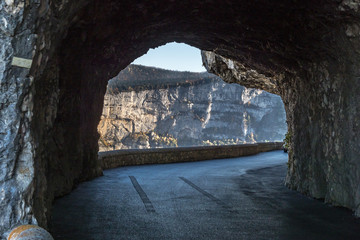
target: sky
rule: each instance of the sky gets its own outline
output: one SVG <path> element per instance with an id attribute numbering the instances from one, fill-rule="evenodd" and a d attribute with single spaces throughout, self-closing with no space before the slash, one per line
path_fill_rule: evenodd
<path id="1" fill-rule="evenodd" d="M 198 72 L 202 72 L 207 71 L 202 65 L 200 50 L 183 43 L 177 43 L 173 42 L 148 51 L 148 53 L 137 59 L 132 63 L 135 64 L 156 67 L 170 70 L 185 71 Z"/>

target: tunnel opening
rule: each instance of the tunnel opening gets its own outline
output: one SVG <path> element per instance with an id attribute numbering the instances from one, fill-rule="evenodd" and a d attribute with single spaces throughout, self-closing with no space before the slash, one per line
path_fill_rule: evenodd
<path id="1" fill-rule="evenodd" d="M 359 120 L 360 109 L 359 80 L 359 4 L 353 1 L 298 1 L 290 3 L 286 1 L 180 1 L 90 1 L 80 0 L 76 1 L 41 1 L 41 4 L 31 2 L 3 1 L 0 5 L 3 10 L 1 41 L 3 47 L 0 52 L 3 60 L 1 67 L 1 125 L 5 130 L 0 135 L 2 142 L 0 149 L 4 160 L 1 164 L 1 183 L 3 183 L 1 213 L 2 233 L 19 223 L 36 223 L 46 227 L 53 199 L 70 192 L 77 183 L 102 175 L 101 165 L 98 160 L 97 125 L 100 119 L 107 81 L 148 50 L 172 41 L 183 42 L 203 50 L 208 70 L 222 77 L 225 81 L 240 83 L 247 87 L 260 88 L 281 96 L 285 106 L 291 146 L 286 184 L 290 188 L 332 204 L 350 208 L 360 215 L 359 152 L 360 147 Z M 18 56 L 32 63 L 30 69 L 13 65 Z"/>
<path id="2" fill-rule="evenodd" d="M 39 144 L 38 150 L 45 155 L 38 154 L 36 163 L 42 168 L 47 169 L 47 190 L 39 186 L 38 191 L 49 191 L 49 195 L 40 192 L 39 196 L 60 196 L 70 191 L 75 183 L 101 175 L 101 165 L 97 159 L 98 143 L 97 125 L 100 119 L 103 100 L 108 79 L 114 76 L 149 49 L 172 41 L 183 42 L 201 49 L 214 51 L 207 54 L 205 63 L 208 69 L 218 74 L 228 81 L 242 83 L 246 86 L 261 88 L 281 95 L 285 104 L 289 129 L 292 136 L 287 185 L 304 193 L 331 202 L 353 207 L 358 206 L 355 187 L 337 187 L 339 182 L 349 186 L 354 186 L 352 180 L 336 173 L 335 166 L 329 170 L 325 165 L 332 159 L 354 159 L 356 152 L 355 148 L 349 152 L 340 152 L 340 145 L 346 148 L 345 132 L 337 134 L 336 140 L 328 142 L 322 139 L 331 139 L 333 127 L 354 118 L 353 112 L 347 110 L 340 121 L 332 116 L 334 106 L 325 103 L 331 101 L 339 107 L 347 102 L 356 113 L 356 107 L 348 97 L 359 98 L 354 88 L 349 88 L 348 84 L 339 85 L 336 71 L 344 72 L 346 79 L 352 79 L 353 86 L 357 86 L 355 79 L 346 74 L 355 66 L 352 60 L 347 64 L 340 64 L 332 58 L 327 57 L 334 51 L 325 52 L 324 46 L 331 45 L 340 50 L 345 40 L 336 36 L 344 36 L 341 25 L 329 19 L 321 19 L 322 14 L 313 15 L 314 8 L 296 10 L 294 16 L 288 17 L 289 8 L 278 3 L 276 11 L 269 11 L 265 8 L 257 8 L 250 3 L 226 3 L 219 8 L 215 2 L 178 5 L 121 2 L 121 6 L 112 1 L 107 1 L 101 4 L 96 3 L 83 10 L 69 30 L 66 38 L 48 65 L 48 70 L 43 75 L 44 85 L 54 87 L 49 81 L 58 81 L 59 94 L 56 112 L 50 112 L 54 118 L 49 120 L 51 131 L 43 134 L 44 144 Z M 334 91 L 342 91 L 350 93 L 343 101 L 338 101 L 339 96 Z M 318 80 L 329 81 L 330 87 L 317 88 Z M 260 18 L 250 18 L 246 9 L 253 9 Z M 306 16 L 314 25 L 304 23 L 295 16 Z M 285 25 L 268 23 L 266 19 L 280 19 Z M 39 134 L 43 131 L 40 123 L 47 124 L 42 118 L 35 132 Z M 358 59 L 345 49 L 343 53 L 350 59 Z M 353 131 L 346 135 L 355 141 L 358 137 Z M 330 34 L 323 26 L 337 26 Z M 345 169 L 355 176 L 355 169 L 346 165 Z M 333 10 L 315 8 L 318 13 L 326 13 Z M 120 13 L 122 9 L 133 9 L 126 15 Z M 346 46 L 350 45 L 353 40 L 346 37 Z M 159 12 L 157 7 L 166 5 L 168 7 Z M 323 36 L 330 38 L 334 41 L 329 43 Z M 45 109 L 36 109 L 36 113 L 42 113 Z M 307 30 L 317 28 L 316 34 Z M 322 114 L 318 114 L 323 108 L 328 109 Z M 310 45 L 314 51 L 305 51 Z M 37 106 L 50 106 L 46 102 Z M 336 161 L 343 170 L 341 161 Z M 340 127 L 348 132 L 352 129 Z M 214 23 L 213 19 L 223 19 Z M 324 102 L 323 106 L 314 103 Z M 49 155 L 49 149 L 55 150 Z M 40 182 L 44 182 L 39 174 Z M 322 122 L 329 122 L 326 126 Z M 160 13 L 154 15 L 148 13 Z"/>
<path id="3" fill-rule="evenodd" d="M 348 149 L 342 132 L 329 143 L 322 140 L 332 138 L 332 127 L 334 127 L 355 117 L 349 110 L 340 121 L 332 117 L 332 108 L 347 103 L 356 108 L 348 99 L 358 99 L 355 88 L 349 88 L 349 84 L 338 85 L 340 78 L 336 71 L 345 73 L 344 77 L 357 86 L 355 78 L 345 74 L 356 68 L 352 60 L 347 64 L 338 64 L 337 60 L 328 57 L 333 51 L 326 52 L 323 46 L 331 45 L 336 49 L 342 49 L 346 59 L 353 59 L 352 53 L 342 47 L 345 40 L 336 36 L 345 36 L 341 26 L 330 19 L 322 19 L 323 14 L 329 14 L 330 8 L 316 8 L 317 15 L 313 14 L 314 8 L 293 9 L 294 16 L 289 16 L 289 6 L 276 2 L 276 11 L 268 11 L 268 8 L 259 8 L 250 3 L 240 3 L 227 2 L 219 6 L 215 1 L 183 4 L 185 5 L 143 2 L 136 4 L 130 1 L 115 2 L 109 0 L 102 3 L 93 3 L 76 13 L 65 38 L 57 48 L 52 50 L 54 55 L 48 62 L 40 80 L 35 85 L 36 91 L 32 129 L 37 142 L 35 162 L 38 171 L 35 192 L 36 197 L 34 214 L 40 223 L 46 225 L 46 217 L 50 215 L 43 209 L 51 209 L 52 198 L 66 194 L 78 183 L 102 174 L 101 165 L 97 157 L 99 136 L 97 126 L 101 116 L 102 106 L 108 80 L 115 76 L 135 59 L 153 48 L 172 41 L 183 42 L 195 47 L 212 52 L 205 52 L 205 64 L 208 70 L 217 74 L 226 81 L 240 83 L 247 87 L 259 88 L 281 95 L 285 105 L 288 127 L 292 137 L 290 145 L 292 150 L 289 155 L 289 169 L 286 183 L 290 187 L 317 198 L 324 198 L 329 202 L 355 208 L 357 200 L 355 187 L 338 188 L 337 182 L 342 182 L 344 186 L 353 186 L 350 179 L 336 174 L 335 166 L 329 170 L 325 165 L 332 159 L 343 159 L 348 155 L 352 160 L 356 153 L 355 147 L 349 152 L 339 153 L 340 145 Z M 350 92 L 343 101 L 338 101 L 338 96 L 334 91 Z M 318 87 L 319 80 L 331 83 L 330 87 Z M 309 25 L 298 16 L 308 17 L 314 25 Z M 248 9 L 253 9 L 259 18 L 250 17 Z M 285 25 L 268 23 L 266 19 L 277 19 L 276 23 L 286 23 Z M 353 132 L 349 135 L 352 142 L 359 137 Z M 336 105 L 318 105 L 325 101 L 332 101 Z M 329 33 L 324 26 L 334 26 L 334 31 Z M 356 175 L 354 168 L 345 167 L 352 175 Z M 353 41 L 346 38 L 347 47 Z M 330 43 L 323 36 L 333 39 Z M 270 6 L 264 1 L 262 6 Z M 317 29 L 316 33 L 307 29 Z M 128 9 L 125 15 L 122 9 Z M 326 126 L 321 122 L 328 122 Z"/>
<path id="4" fill-rule="evenodd" d="M 224 82 L 221 78 L 206 72 L 202 62 L 200 50 L 185 44 L 171 43 L 152 50 L 147 54 L 139 58 L 109 81 L 105 96 L 101 119 L 97 129 L 100 135 L 99 146 L 100 152 L 124 149 L 148 149 L 155 148 L 229 145 L 263 142 L 282 142 L 287 130 L 285 118 L 285 111 L 280 97 L 263 91 Z"/>

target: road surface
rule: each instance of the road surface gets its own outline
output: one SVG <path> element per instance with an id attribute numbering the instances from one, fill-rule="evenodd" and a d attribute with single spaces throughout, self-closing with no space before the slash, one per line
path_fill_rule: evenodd
<path id="1" fill-rule="evenodd" d="M 155 239 L 159 240 L 166 239 L 207 239 L 328 239 L 360 239 L 360 221 L 354 217 L 350 211 L 329 206 L 321 202 L 304 196 L 285 187 L 283 182 L 286 172 L 287 155 L 280 150 L 251 156 L 238 158 L 174 164 L 125 167 L 105 171 L 103 176 L 92 181 L 80 184 L 71 194 L 57 200 L 54 205 L 51 232 L 56 240 L 82 240 Z"/>

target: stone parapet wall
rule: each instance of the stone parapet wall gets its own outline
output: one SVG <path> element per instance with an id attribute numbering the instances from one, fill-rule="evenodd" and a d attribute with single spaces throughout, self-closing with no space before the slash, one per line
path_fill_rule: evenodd
<path id="1" fill-rule="evenodd" d="M 103 169 L 108 169 L 125 166 L 149 164 L 161 164 L 168 163 L 187 162 L 207 160 L 215 159 L 230 158 L 251 155 L 263 152 L 282 149 L 283 142 L 272 142 L 268 143 L 263 143 L 249 144 L 225 146 L 210 146 L 169 148 L 157 149 L 143 149 L 119 150 L 99 153 L 99 159 L 102 163 Z"/>

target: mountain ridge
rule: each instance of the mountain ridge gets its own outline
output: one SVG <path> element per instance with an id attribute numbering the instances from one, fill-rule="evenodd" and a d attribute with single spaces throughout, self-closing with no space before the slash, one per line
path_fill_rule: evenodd
<path id="1" fill-rule="evenodd" d="M 115 77 L 109 81 L 108 86 L 109 93 L 115 93 L 127 91 L 137 91 L 155 89 L 162 89 L 171 87 L 175 86 L 186 85 L 194 85 L 213 80 L 222 81 L 221 78 L 213 74 L 206 72 L 199 72 L 201 73 L 186 71 L 178 71 L 146 66 L 140 65 L 132 64 L 123 70 Z"/>

